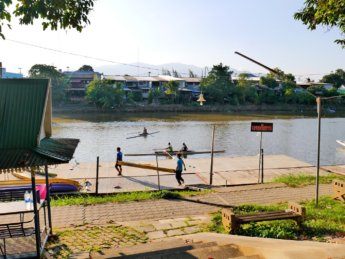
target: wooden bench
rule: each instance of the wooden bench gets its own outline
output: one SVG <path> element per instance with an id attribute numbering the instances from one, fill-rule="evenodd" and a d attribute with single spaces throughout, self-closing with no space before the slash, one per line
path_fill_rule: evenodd
<path id="1" fill-rule="evenodd" d="M 235 215 L 231 209 L 222 209 L 222 221 L 224 228 L 230 232 L 236 231 L 242 223 L 243 224 L 253 222 L 267 221 L 274 220 L 284 220 L 288 219 L 295 220 L 299 226 L 304 219 L 306 211 L 304 207 L 298 204 L 293 202 L 289 202 L 287 210 L 266 212 L 252 214 L 242 215 Z"/>
<path id="2" fill-rule="evenodd" d="M 0 224 L 0 239 L 2 239 L 3 240 L 2 245 L 0 243 L 0 251 L 2 255 L 6 258 L 6 239 L 11 238 L 24 237 L 33 235 L 35 232 L 34 227 L 25 227 L 25 225 L 29 224 L 31 221 L 27 222 L 13 223 L 4 224 Z"/>
<path id="3" fill-rule="evenodd" d="M 333 180 L 332 182 L 333 198 L 341 201 L 345 201 L 345 181 L 337 180 Z"/>

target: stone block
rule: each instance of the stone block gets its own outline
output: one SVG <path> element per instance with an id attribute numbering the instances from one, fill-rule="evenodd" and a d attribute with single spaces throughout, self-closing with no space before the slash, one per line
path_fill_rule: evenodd
<path id="1" fill-rule="evenodd" d="M 149 238 L 150 239 L 158 239 L 166 237 L 166 236 L 163 231 L 153 231 L 155 232 L 151 232 L 147 233 L 147 235 Z"/>

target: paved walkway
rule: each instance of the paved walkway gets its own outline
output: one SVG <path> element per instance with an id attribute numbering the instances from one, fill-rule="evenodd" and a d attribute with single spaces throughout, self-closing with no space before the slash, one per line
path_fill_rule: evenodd
<path id="1" fill-rule="evenodd" d="M 282 184 L 265 184 L 263 185 L 257 185 L 220 188 L 217 192 L 213 193 L 180 199 L 164 199 L 136 202 L 111 203 L 85 206 L 72 206 L 52 207 L 53 223 L 53 227 L 70 227 L 85 224 L 106 224 L 115 222 L 117 223 L 133 221 L 163 219 L 175 218 L 182 217 L 205 214 L 216 211 L 222 207 L 251 203 L 266 204 L 288 201 L 298 201 L 315 198 L 315 186 L 308 186 L 300 188 L 289 188 Z M 320 195 L 331 195 L 331 185 L 320 185 Z"/>

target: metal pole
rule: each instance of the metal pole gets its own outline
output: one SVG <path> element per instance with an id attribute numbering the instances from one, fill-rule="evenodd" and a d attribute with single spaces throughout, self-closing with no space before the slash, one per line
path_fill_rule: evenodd
<path id="1" fill-rule="evenodd" d="M 160 185 L 160 177 L 158 167 L 158 157 L 157 152 L 155 152 L 156 154 L 156 162 L 157 170 L 158 184 L 158 189 L 161 190 Z"/>
<path id="2" fill-rule="evenodd" d="M 265 150 L 261 149 L 261 182 L 263 185 L 264 181 L 264 151 Z"/>
<path id="3" fill-rule="evenodd" d="M 322 98 L 318 97 L 316 99 L 317 104 L 318 122 L 318 134 L 317 153 L 317 165 L 316 184 L 316 207 L 318 207 L 319 193 L 319 179 L 320 161 L 320 149 L 321 131 L 321 99 Z"/>
<path id="4" fill-rule="evenodd" d="M 34 168 L 31 168 L 31 174 L 32 192 L 33 201 L 34 213 L 34 222 L 35 228 L 36 244 L 36 248 L 37 258 L 40 258 L 40 248 L 41 244 L 40 235 L 39 213 L 37 206 L 37 197 L 35 179 L 35 173 Z"/>
<path id="5" fill-rule="evenodd" d="M 46 195 L 47 208 L 48 212 L 48 220 L 49 230 L 50 230 L 48 234 L 52 235 L 52 219 L 51 214 L 50 197 L 50 191 L 48 177 L 48 167 L 49 166 L 45 165 L 45 178 L 47 194 Z"/>
<path id="6" fill-rule="evenodd" d="M 98 183 L 99 175 L 99 156 L 97 156 L 96 169 L 96 191 L 95 189 L 96 194 L 98 194 L 98 190 L 99 182 Z"/>
<path id="7" fill-rule="evenodd" d="M 213 179 L 213 162 L 214 148 L 214 144 L 215 130 L 215 126 L 214 124 L 213 128 L 211 148 L 211 158 L 210 173 L 210 185 L 212 185 Z"/>
<path id="8" fill-rule="evenodd" d="M 259 163 L 258 178 L 258 183 L 262 182 L 260 181 L 261 179 L 261 167 L 262 161 L 261 163 L 262 159 L 262 130 L 260 133 L 260 140 L 259 155 Z"/>

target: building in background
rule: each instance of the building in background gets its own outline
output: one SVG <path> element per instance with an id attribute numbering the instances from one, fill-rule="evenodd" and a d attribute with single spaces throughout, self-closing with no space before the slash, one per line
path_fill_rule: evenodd
<path id="1" fill-rule="evenodd" d="M 87 85 L 92 81 L 96 79 L 101 79 L 101 73 L 92 71 L 66 71 L 68 72 L 63 72 L 64 76 L 69 80 L 69 84 L 66 90 L 66 94 L 67 98 L 73 101 L 74 100 L 80 100 L 84 99 L 86 92 Z"/>
<path id="2" fill-rule="evenodd" d="M 6 69 L 7 68 L 2 67 L 2 63 L 0 61 L 0 78 L 14 79 L 19 78 L 23 78 L 23 75 L 20 73 L 7 72 Z"/>
<path id="3" fill-rule="evenodd" d="M 143 98 L 147 98 L 150 90 L 159 89 L 162 91 L 166 91 L 165 86 L 169 81 L 174 81 L 178 82 L 179 86 L 179 90 L 182 94 L 186 95 L 197 96 L 200 92 L 200 86 L 201 78 L 182 78 L 165 75 L 153 76 L 131 76 L 103 75 L 102 79 L 110 80 L 114 83 L 118 83 L 122 85 L 125 92 L 141 92 L 143 97 Z"/>

